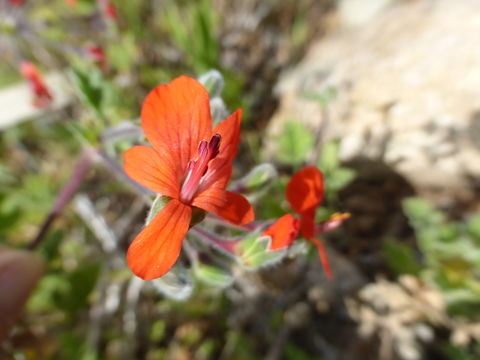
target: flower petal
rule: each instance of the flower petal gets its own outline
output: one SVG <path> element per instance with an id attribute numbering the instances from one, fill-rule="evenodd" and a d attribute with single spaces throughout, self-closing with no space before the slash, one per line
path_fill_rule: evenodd
<path id="1" fill-rule="evenodd" d="M 332 214 L 330 218 L 322 222 L 318 225 L 316 227 L 316 231 L 317 233 L 321 233 L 328 232 L 334 230 L 343 224 L 343 222 L 350 218 L 352 214 L 348 213 L 337 213 L 339 212 Z"/>
<path id="2" fill-rule="evenodd" d="M 146 136 L 157 152 L 163 157 L 170 156 L 176 167 L 177 174 L 185 175 L 189 161 L 196 156 L 198 145 L 201 140 L 210 140 L 212 125 L 208 94 L 205 88 L 195 79 L 185 76 L 180 76 L 168 84 L 160 85 L 150 92 L 144 102 L 141 115 L 142 121 L 142 127 Z"/>
<path id="3" fill-rule="evenodd" d="M 331 269 L 329 263 L 325 248 L 321 241 L 313 237 L 308 239 L 310 241 L 317 247 L 317 249 L 321 263 L 325 272 L 327 279 L 331 279 L 332 277 Z"/>
<path id="4" fill-rule="evenodd" d="M 202 189 L 205 189 L 209 187 L 225 188 L 230 180 L 232 173 L 232 161 L 238 152 L 238 147 L 240 132 L 240 126 L 242 111 L 243 110 L 239 109 L 217 125 L 213 131 L 213 134 L 221 134 L 221 139 L 219 153 L 215 159 L 211 160 L 207 171 L 202 181 Z"/>
<path id="5" fill-rule="evenodd" d="M 219 154 L 218 158 L 227 158 L 231 160 L 235 157 L 238 152 L 238 147 L 240 132 L 240 127 L 242 112 L 240 108 L 233 113 L 225 119 L 218 124 L 213 130 L 213 134 L 220 134 L 222 139 L 220 145 Z"/>
<path id="6" fill-rule="evenodd" d="M 175 167 L 172 163 L 169 157 L 162 157 L 152 148 L 144 146 L 136 146 L 127 150 L 124 154 L 124 168 L 127 174 L 134 180 L 157 193 L 174 198 L 178 198 L 179 190 L 179 180 L 175 171 Z"/>
<path id="7" fill-rule="evenodd" d="M 218 188 L 209 188 L 194 198 L 192 205 L 201 208 L 218 216 L 234 224 L 241 225 L 248 223 L 254 220 L 254 210 L 250 203 L 241 195 Z"/>
<path id="8" fill-rule="evenodd" d="M 127 253 L 127 262 L 130 268 L 135 275 L 145 280 L 151 280 L 162 276 L 170 270 L 175 263 L 180 253 L 183 239 L 188 231 L 192 212 L 191 207 L 185 205 L 173 198 L 139 234 L 130 246 Z"/>
<path id="9" fill-rule="evenodd" d="M 315 208 L 320 204 L 323 199 L 324 191 L 323 175 L 319 169 L 313 166 L 307 166 L 295 174 L 288 183 L 286 191 L 286 197 L 290 204 L 293 210 L 300 214 L 313 208 Z"/>
<path id="10" fill-rule="evenodd" d="M 301 220 L 300 230 L 302 235 L 306 238 L 310 238 L 315 236 L 316 228 L 315 222 L 315 218 L 316 208 L 314 207 L 308 210 L 303 212 L 300 214 Z"/>
<path id="11" fill-rule="evenodd" d="M 297 236 L 299 229 L 299 220 L 294 217 L 290 214 L 286 214 L 278 219 L 277 221 L 263 232 L 263 235 L 271 236 L 272 239 L 269 250 L 273 251 L 282 249 L 287 247 L 291 245 Z"/>

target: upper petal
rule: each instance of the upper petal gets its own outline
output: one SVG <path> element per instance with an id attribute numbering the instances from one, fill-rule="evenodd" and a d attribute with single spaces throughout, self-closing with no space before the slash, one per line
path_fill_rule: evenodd
<path id="1" fill-rule="evenodd" d="M 295 174 L 292 177 L 287 186 L 286 193 L 286 197 L 294 211 L 298 213 L 302 213 L 318 206 L 323 199 L 324 191 L 323 175 L 319 169 L 313 166 L 307 166 Z"/>
<path id="2" fill-rule="evenodd" d="M 202 190 L 212 186 L 220 188 L 225 188 L 230 180 L 232 173 L 232 161 L 238 152 L 238 148 L 240 132 L 240 126 L 242 111 L 243 110 L 239 109 L 217 125 L 213 131 L 213 134 L 221 134 L 221 139 L 219 153 L 215 159 L 211 160 L 207 172 L 202 180 Z"/>
<path id="3" fill-rule="evenodd" d="M 144 146 L 136 146 L 127 150 L 124 154 L 124 168 L 126 173 L 134 180 L 157 193 L 174 198 L 178 198 L 179 190 L 179 180 L 175 171 L 175 166 L 172 162 L 170 157 L 161 157 L 154 149 Z"/>
<path id="4" fill-rule="evenodd" d="M 161 156 L 170 156 L 176 165 L 178 174 L 185 175 L 188 162 L 195 156 L 200 140 L 210 140 L 212 128 L 208 93 L 204 87 L 195 79 L 185 76 L 180 76 L 168 84 L 160 85 L 150 92 L 143 104 L 141 116 L 143 129 L 147 138 Z"/>
<path id="5" fill-rule="evenodd" d="M 221 122 L 214 128 L 213 133 L 216 134 L 220 134 L 222 139 L 220 145 L 219 153 L 218 158 L 227 158 L 231 160 L 235 157 L 238 151 L 238 147 L 240 132 L 240 127 L 242 112 L 241 108 L 237 110 Z"/>
<path id="6" fill-rule="evenodd" d="M 209 188 L 194 198 L 192 205 L 201 208 L 218 216 L 234 224 L 241 225 L 248 223 L 254 220 L 254 211 L 251 205 L 242 195 L 234 193 L 218 188 Z"/>
<path id="7" fill-rule="evenodd" d="M 281 249 L 290 246 L 298 235 L 299 227 L 299 221 L 294 217 L 290 214 L 286 214 L 278 219 L 277 221 L 263 232 L 263 235 L 271 236 L 272 239 L 269 250 L 273 251 Z"/>
<path id="8" fill-rule="evenodd" d="M 175 263 L 180 253 L 183 240 L 189 228 L 192 210 L 191 207 L 185 205 L 173 198 L 139 234 L 130 246 L 127 253 L 127 262 L 130 268 L 135 275 L 145 280 L 151 280 L 160 277 L 169 271 Z"/>

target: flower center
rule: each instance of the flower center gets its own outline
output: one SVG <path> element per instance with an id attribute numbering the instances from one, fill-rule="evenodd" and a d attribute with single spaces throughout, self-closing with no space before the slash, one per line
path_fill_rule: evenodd
<path id="1" fill-rule="evenodd" d="M 206 174 L 210 160 L 214 159 L 218 155 L 221 138 L 220 134 L 216 134 L 211 138 L 210 142 L 203 140 L 199 143 L 198 150 L 198 154 L 196 160 L 190 160 L 187 167 L 187 175 L 180 190 L 180 200 L 184 203 L 189 204 L 197 192 L 203 176 Z"/>

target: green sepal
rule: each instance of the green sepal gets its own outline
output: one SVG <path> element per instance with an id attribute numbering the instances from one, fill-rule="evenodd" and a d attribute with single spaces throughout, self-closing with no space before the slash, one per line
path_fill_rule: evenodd
<path id="1" fill-rule="evenodd" d="M 274 251 L 269 250 L 271 241 L 271 236 L 265 236 L 255 233 L 241 241 L 235 246 L 235 251 L 237 261 L 244 269 L 252 271 L 264 267 L 271 266 L 277 264 L 287 255 L 288 251 L 287 249 L 282 249 Z"/>
<path id="2" fill-rule="evenodd" d="M 146 220 L 146 225 L 148 225 L 153 219 L 168 203 L 172 199 L 169 197 L 158 194 L 153 202 Z M 203 209 L 192 207 L 192 214 L 190 223 L 189 227 L 191 228 L 199 223 L 205 219 L 206 213 Z"/>
<path id="3" fill-rule="evenodd" d="M 225 288 L 229 286 L 234 282 L 234 278 L 231 272 L 227 269 L 221 267 L 214 264 L 207 264 L 197 259 L 194 263 L 193 268 L 194 274 L 197 279 L 211 286 L 219 288 Z"/>
<path id="4" fill-rule="evenodd" d="M 148 214 L 146 221 L 146 225 L 148 225 L 158 213 L 162 210 L 165 205 L 167 205 L 171 198 L 164 196 L 159 194 L 159 196 L 158 194 L 153 202 Z"/>
<path id="5" fill-rule="evenodd" d="M 232 188 L 239 192 L 256 197 L 263 195 L 278 177 L 278 173 L 276 169 L 272 164 L 268 163 L 263 163 L 251 169 L 249 173 L 237 181 L 233 185 L 232 183 Z"/>
<path id="6" fill-rule="evenodd" d="M 190 223 L 190 228 L 198 224 L 203 221 L 206 215 L 206 212 L 202 209 L 195 207 L 193 207 L 192 211 L 192 215 Z"/>
<path id="7" fill-rule="evenodd" d="M 152 286 L 163 295 L 175 301 L 185 301 L 191 296 L 194 284 L 193 281 L 191 271 L 184 266 L 181 262 L 177 261 L 171 270 L 160 278 L 149 281 Z"/>
<path id="8" fill-rule="evenodd" d="M 224 88 L 225 82 L 222 74 L 218 70 L 212 69 L 199 77 L 198 80 L 206 89 L 209 94 L 210 98 L 219 97 Z"/>

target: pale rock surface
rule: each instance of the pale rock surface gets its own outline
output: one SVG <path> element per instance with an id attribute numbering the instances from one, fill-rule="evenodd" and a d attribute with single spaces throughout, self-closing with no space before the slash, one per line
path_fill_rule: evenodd
<path id="1" fill-rule="evenodd" d="M 323 139 L 339 138 L 341 142 L 341 158 L 345 161 L 360 157 L 384 161 L 418 187 L 446 189 L 470 187 L 473 179 L 480 178 L 480 29 L 480 0 L 417 0 L 391 5 L 362 26 L 345 27 L 315 43 L 302 62 L 289 72 L 283 75 L 276 89 L 280 100 L 279 109 L 267 129 L 266 157 L 274 157 L 277 135 L 281 133 L 284 124 L 292 119 L 303 122 L 314 131 L 323 125 Z M 322 125 L 321 107 L 317 102 L 306 100 L 304 93 L 320 93 L 328 87 L 335 87 L 337 95 L 329 104 L 329 121 Z"/>

